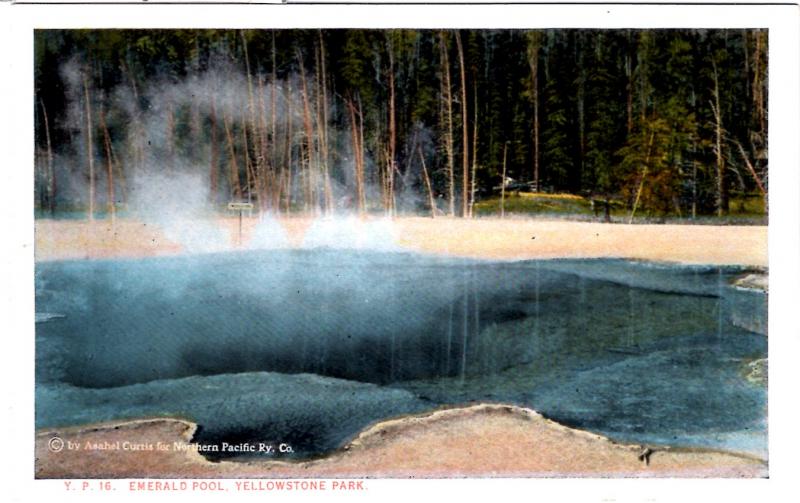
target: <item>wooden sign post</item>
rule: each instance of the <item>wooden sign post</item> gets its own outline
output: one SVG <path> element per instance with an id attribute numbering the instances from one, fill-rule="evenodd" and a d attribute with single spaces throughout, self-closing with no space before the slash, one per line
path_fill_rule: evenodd
<path id="1" fill-rule="evenodd" d="M 238 245 L 241 246 L 242 244 L 242 214 L 244 210 L 252 210 L 254 206 L 252 203 L 236 202 L 230 202 L 228 205 L 228 209 L 232 211 L 238 211 L 239 217 L 239 232 Z"/>

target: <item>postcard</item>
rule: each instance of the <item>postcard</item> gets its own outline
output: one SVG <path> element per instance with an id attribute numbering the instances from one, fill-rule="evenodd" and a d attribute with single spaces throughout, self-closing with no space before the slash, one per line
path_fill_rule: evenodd
<path id="1" fill-rule="evenodd" d="M 784 209 L 787 149 L 779 110 L 788 90 L 775 90 L 787 57 L 775 49 L 798 32 L 780 21 L 781 7 L 756 15 L 748 7 L 565 6 L 559 11 L 531 5 L 391 6 L 261 5 L 213 18 L 208 12 L 181 21 L 188 8 L 173 7 L 156 23 L 121 19 L 122 12 L 161 13 L 155 6 L 127 6 L 85 21 L 62 5 L 63 21 L 28 8 L 25 31 L 33 49 L 21 55 L 33 75 L 27 114 L 31 148 L 23 202 L 32 208 L 29 289 L 31 353 L 32 482 L 72 493 L 368 493 L 370 485 L 418 479 L 492 481 L 659 478 L 748 479 L 757 483 L 772 478 L 774 314 L 788 300 L 774 293 L 773 237 Z M 711 22 L 676 15 L 702 12 L 727 14 Z M 433 16 L 460 11 L 464 21 Z"/>

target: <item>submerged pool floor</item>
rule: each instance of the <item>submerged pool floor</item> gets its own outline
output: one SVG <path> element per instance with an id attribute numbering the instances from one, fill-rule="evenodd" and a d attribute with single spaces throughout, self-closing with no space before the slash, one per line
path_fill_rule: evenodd
<path id="1" fill-rule="evenodd" d="M 318 249 L 259 251 L 129 260 L 69 261 L 36 264 L 36 426 L 41 428 L 146 416 L 180 416 L 196 421 L 201 426 L 195 440 L 208 445 L 248 442 L 288 443 L 299 457 L 314 456 L 339 447 L 361 429 L 381 419 L 447 405 L 489 401 L 524 405 L 564 424 L 602 433 L 620 441 L 713 447 L 766 456 L 766 381 L 748 378 L 753 362 L 767 357 L 767 338 L 741 327 L 766 327 L 766 295 L 730 286 L 745 269 L 670 265 L 618 260 L 579 260 L 484 262 L 394 253 Z"/>

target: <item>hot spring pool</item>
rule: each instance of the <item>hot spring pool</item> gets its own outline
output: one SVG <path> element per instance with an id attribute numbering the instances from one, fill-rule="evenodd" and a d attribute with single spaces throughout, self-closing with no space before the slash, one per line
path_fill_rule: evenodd
<path id="1" fill-rule="evenodd" d="M 201 425 L 195 440 L 204 445 L 241 442 L 280 442 L 290 444 L 299 458 L 335 450 L 367 425 L 388 417 L 428 410 L 447 404 L 498 402 L 528 406 L 561 423 L 601 433 L 619 441 L 712 447 L 767 456 L 766 382 L 751 377 L 754 362 L 767 357 L 766 318 L 766 294 L 732 287 L 733 280 L 745 272 L 744 268 L 669 265 L 619 260 L 571 260 L 484 262 L 387 252 L 318 249 L 233 252 L 164 258 L 45 262 L 36 265 L 36 427 L 41 428 L 147 416 L 186 416 Z"/>

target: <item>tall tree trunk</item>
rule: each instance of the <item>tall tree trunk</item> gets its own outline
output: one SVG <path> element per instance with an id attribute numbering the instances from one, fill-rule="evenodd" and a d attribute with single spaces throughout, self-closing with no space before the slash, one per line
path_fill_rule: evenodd
<path id="1" fill-rule="evenodd" d="M 767 191 L 753 165 L 750 161 L 744 148 L 740 142 L 734 139 L 734 143 L 735 143 L 744 162 L 755 182 L 762 196 L 766 199 Z"/>
<path id="2" fill-rule="evenodd" d="M 395 99 L 394 51 L 391 38 L 388 39 L 389 67 L 388 75 L 389 87 L 389 122 L 388 126 L 389 138 L 388 152 L 387 175 L 387 212 L 390 217 L 394 216 L 395 212 L 394 203 L 395 198 L 394 193 L 394 175 L 396 168 L 396 134 L 395 111 L 396 106 Z M 391 37 L 393 32 L 387 32 L 387 37 Z"/>
<path id="3" fill-rule="evenodd" d="M 745 77 L 745 80 L 749 80 L 750 76 L 750 51 L 749 47 L 750 43 L 750 38 L 747 29 L 741 30 L 743 45 L 743 51 L 744 55 L 743 66 L 743 73 Z M 745 94 L 748 99 L 751 97 L 751 90 L 749 86 L 745 86 Z"/>
<path id="4" fill-rule="evenodd" d="M 256 135 L 258 139 L 256 157 L 256 168 L 257 190 L 259 206 L 259 212 L 262 214 L 268 211 L 271 201 L 269 190 L 271 179 L 269 170 L 270 164 L 268 160 L 267 143 L 267 130 L 266 107 L 264 95 L 264 80 L 263 76 L 259 75 L 257 83 L 258 87 L 257 100 L 257 128 Z"/>
<path id="5" fill-rule="evenodd" d="M 238 165 L 233 136 L 231 131 L 231 127 L 227 115 L 223 110 L 223 124 L 227 141 L 229 156 L 229 182 L 232 193 L 234 199 L 239 200 L 242 196 L 242 191 L 240 181 L 239 169 Z"/>
<path id="6" fill-rule="evenodd" d="M 122 58 L 121 63 L 121 68 L 128 78 L 133 96 L 134 109 L 132 125 L 134 133 L 133 147 L 134 169 L 140 171 L 143 169 L 144 161 L 144 129 L 141 118 L 139 107 L 139 95 L 136 80 L 127 63 Z"/>
<path id="7" fill-rule="evenodd" d="M 115 199 L 117 203 L 125 205 L 128 199 L 127 196 L 126 182 L 125 173 L 123 169 L 123 164 L 114 151 L 113 143 L 110 143 L 110 152 L 112 160 L 112 164 L 116 167 L 115 184 Z"/>
<path id="8" fill-rule="evenodd" d="M 640 200 L 648 170 L 651 153 L 652 148 L 655 136 L 655 129 L 651 133 L 648 143 L 640 181 L 632 208 L 628 223 L 632 224 Z"/>
<path id="9" fill-rule="evenodd" d="M 95 183 L 94 160 L 92 126 L 92 115 L 89 88 L 87 73 L 89 69 L 85 69 L 83 77 L 86 123 L 86 139 L 87 157 L 89 173 L 89 202 L 88 217 L 90 222 L 94 220 L 95 206 Z"/>
<path id="10" fill-rule="evenodd" d="M 503 153 L 502 173 L 501 188 L 501 218 L 504 218 L 505 214 L 505 195 L 506 177 L 507 155 L 509 141 L 504 142 Z"/>
<path id="11" fill-rule="evenodd" d="M 275 34 L 275 30 L 271 30 L 272 40 L 271 52 L 272 60 L 272 75 L 270 87 L 271 115 L 270 144 L 270 149 L 272 161 L 271 164 L 272 175 L 275 180 L 273 191 L 273 207 L 275 211 L 280 212 L 280 207 L 281 189 L 283 180 L 283 176 L 277 172 L 277 167 L 280 162 L 278 157 L 277 140 L 277 94 L 276 90 L 277 84 L 277 60 Z"/>
<path id="12" fill-rule="evenodd" d="M 298 48 L 297 56 L 300 67 L 301 75 L 304 127 L 305 134 L 306 166 L 306 177 L 305 181 L 306 189 L 306 211 L 312 210 L 316 215 L 319 209 L 316 199 L 314 171 L 316 167 L 314 162 L 316 155 L 313 124 L 310 107 L 310 99 L 302 55 Z"/>
<path id="13" fill-rule="evenodd" d="M 445 139 L 444 139 L 447 161 L 448 199 L 449 216 L 455 216 L 455 207 L 454 150 L 452 88 L 450 73 L 450 67 L 445 32 L 440 32 L 440 52 L 441 56 L 443 80 L 442 84 L 443 92 L 443 99 L 445 106 Z"/>
<path id="14" fill-rule="evenodd" d="M 100 107 L 100 121 L 103 132 L 103 136 L 107 166 L 107 178 L 106 182 L 107 188 L 107 210 L 110 216 L 113 225 L 116 219 L 115 210 L 115 194 L 114 187 L 113 164 L 113 159 L 111 147 L 111 138 L 106 124 L 104 107 Z"/>
<path id="15" fill-rule="evenodd" d="M 388 169 L 389 161 L 388 146 L 379 146 L 380 151 L 379 156 L 381 192 L 382 204 L 385 214 L 388 214 L 389 199 L 388 194 Z"/>
<path id="16" fill-rule="evenodd" d="M 692 165 L 692 205 L 691 209 L 692 219 L 696 219 L 697 213 L 697 160 L 693 158 Z M 696 148 L 696 142 L 693 142 L 693 150 L 697 149 Z"/>
<path id="17" fill-rule="evenodd" d="M 697 176 L 698 172 L 697 148 L 697 135 L 693 133 L 692 138 L 691 156 L 692 160 L 692 204 L 691 208 L 692 220 L 696 219 L 697 211 Z M 696 94 L 693 88 L 691 94 L 691 107 L 692 113 L 696 114 Z"/>
<path id="18" fill-rule="evenodd" d="M 286 192 L 285 203 L 286 212 L 288 215 L 291 211 L 292 185 L 292 152 L 293 124 L 292 92 L 291 85 L 286 85 L 285 100 L 287 104 L 286 121 L 286 137 L 284 147 L 284 162 L 282 165 L 281 179 L 285 181 Z"/>
<path id="19" fill-rule="evenodd" d="M 55 213 L 56 179 L 53 164 L 53 157 L 51 140 L 48 115 L 43 98 L 39 100 L 42 110 L 44 120 L 47 149 L 47 186 L 48 208 L 51 215 Z"/>
<path id="20" fill-rule="evenodd" d="M 47 206 L 47 179 L 46 166 L 43 166 L 45 155 L 39 147 L 36 147 L 34 153 L 35 191 L 38 196 L 39 202 L 39 208 L 43 211 Z"/>
<path id="21" fill-rule="evenodd" d="M 585 171 L 586 148 L 585 119 L 585 97 L 586 71 L 584 61 L 584 55 L 583 38 L 579 33 L 579 42 L 576 46 L 578 51 L 577 58 L 578 71 L 577 106 L 579 134 L 579 158 L 580 166 L 579 177 L 577 183 L 579 187 L 582 182 Z"/>
<path id="22" fill-rule="evenodd" d="M 355 197 L 356 201 L 356 205 L 359 215 L 363 217 L 365 213 L 365 201 L 363 160 L 362 154 L 363 150 L 363 137 L 361 133 L 361 128 L 359 127 L 360 121 L 361 110 L 356 111 L 356 107 L 353 99 L 347 99 L 346 104 L 350 115 L 353 165 L 356 188 L 356 192 Z"/>
<path id="23" fill-rule="evenodd" d="M 631 49 L 632 44 L 633 44 L 630 30 L 627 31 L 627 44 L 625 58 L 626 91 L 627 134 L 630 136 L 633 130 L 633 87 L 634 83 L 633 78 L 633 67 Z"/>
<path id="24" fill-rule="evenodd" d="M 365 151 L 364 140 L 364 123 L 363 108 L 360 96 L 358 96 L 358 109 L 359 129 L 358 133 L 359 141 L 359 148 L 358 152 L 360 169 L 361 185 L 361 199 L 360 204 L 364 211 L 368 210 L 366 192 L 364 183 L 365 175 L 365 168 L 364 155 Z"/>
<path id="25" fill-rule="evenodd" d="M 317 63 L 318 71 L 318 89 L 317 93 L 318 123 L 318 131 L 319 137 L 321 166 L 323 171 L 323 177 L 325 196 L 325 210 L 326 214 L 332 214 L 334 208 L 332 187 L 329 170 L 329 155 L 328 132 L 327 126 L 328 118 L 327 89 L 327 83 L 324 40 L 322 30 L 319 30 L 319 50 Z"/>
<path id="26" fill-rule="evenodd" d="M 757 119 L 760 131 L 759 131 L 766 139 L 766 132 L 767 128 L 766 121 L 766 114 L 764 94 L 764 76 L 766 65 L 762 65 L 762 59 L 766 54 L 763 45 L 764 33 L 760 30 L 756 30 L 755 35 L 756 43 L 754 57 L 753 97 Z"/>
<path id="27" fill-rule="evenodd" d="M 428 193 L 430 209 L 432 218 L 436 219 L 436 207 L 435 200 L 431 183 L 430 178 L 428 174 L 425 162 L 423 151 L 421 145 L 419 148 L 419 154 L 421 162 L 426 189 Z"/>
<path id="28" fill-rule="evenodd" d="M 469 217 L 472 218 L 474 209 L 476 190 L 476 178 L 478 159 L 477 147 L 478 143 L 478 105 L 477 82 L 477 75 L 475 75 L 475 79 L 473 82 L 473 97 L 474 101 L 473 120 L 472 164 L 470 180 Z"/>
<path id="29" fill-rule="evenodd" d="M 540 177 L 539 168 L 540 149 L 539 148 L 539 105 L 538 82 L 539 53 L 541 44 L 539 31 L 532 34 L 533 39 L 529 54 L 529 63 L 531 71 L 532 88 L 533 108 L 533 173 L 534 191 L 539 192 L 539 181 Z"/>
<path id="30" fill-rule="evenodd" d="M 240 30 L 240 37 L 241 37 L 245 63 L 245 68 L 247 77 L 248 97 L 248 107 L 247 114 L 251 128 L 251 133 L 255 126 L 254 95 L 252 81 L 247 43 L 244 30 Z"/>
<path id="31" fill-rule="evenodd" d="M 468 126 L 467 105 L 466 78 L 464 55 L 463 49 L 461 41 L 460 33 L 457 29 L 455 33 L 460 66 L 461 88 L 462 114 L 462 143 L 463 147 L 462 160 L 462 216 L 466 218 L 468 216 L 469 188 L 469 154 Z"/>
<path id="32" fill-rule="evenodd" d="M 247 199 L 247 203 L 252 203 L 252 189 L 257 183 L 255 179 L 252 159 L 250 153 L 250 144 L 252 141 L 248 135 L 248 131 L 247 122 L 244 122 L 241 129 L 242 133 L 242 142 L 246 181 Z"/>
<path id="33" fill-rule="evenodd" d="M 725 177 L 725 163 L 722 148 L 722 142 L 723 128 L 720 104 L 718 71 L 716 61 L 712 58 L 714 84 L 713 95 L 714 100 L 711 104 L 712 110 L 715 120 L 715 144 L 714 148 L 716 159 L 717 189 L 717 214 L 721 217 L 728 213 L 728 201 Z"/>
<path id="34" fill-rule="evenodd" d="M 312 197 L 313 191 L 311 187 L 311 176 L 310 171 L 311 157 L 310 150 L 308 142 L 304 141 L 299 144 L 298 159 L 299 168 L 298 177 L 298 183 L 302 182 L 303 198 L 304 202 L 303 207 L 303 211 L 306 215 L 312 212 L 312 204 L 313 206 L 313 211 L 316 215 L 316 205 L 313 205 Z"/>
<path id="35" fill-rule="evenodd" d="M 761 166 L 761 175 L 764 185 L 764 197 L 765 211 L 769 212 L 769 205 L 766 186 L 768 182 L 767 173 L 768 161 L 767 157 L 768 145 L 768 129 L 765 100 L 768 64 L 768 52 L 765 46 L 765 33 L 760 29 L 755 32 L 756 46 L 754 61 L 753 99 L 755 103 L 755 109 L 759 131 L 754 135 L 755 139 L 750 141 L 754 144 L 754 161 L 755 167 Z"/>
<path id="36" fill-rule="evenodd" d="M 640 45 L 640 52 L 637 59 L 637 70 L 639 74 L 639 79 L 640 123 L 643 125 L 646 120 L 647 110 L 647 104 L 649 97 L 649 89 L 647 63 L 648 64 L 645 52 L 647 48 L 647 33 L 644 32 L 639 36 L 643 38 Z"/>
<path id="37" fill-rule="evenodd" d="M 355 201 L 358 209 L 359 215 L 363 215 L 363 209 L 360 205 L 361 197 L 361 183 L 359 173 L 358 150 L 359 152 L 358 131 L 358 127 L 356 121 L 355 107 L 351 99 L 346 99 L 346 105 L 349 112 L 351 131 L 352 154 L 353 166 L 353 174 L 356 187 Z"/>
<path id="38" fill-rule="evenodd" d="M 217 134 L 216 109 L 216 94 L 212 92 L 210 106 L 210 162 L 209 171 L 210 191 L 209 196 L 211 204 L 215 206 L 217 202 L 218 182 L 218 172 L 219 158 Z"/>
<path id="39" fill-rule="evenodd" d="M 248 202 L 252 202 L 252 195 L 253 189 L 256 189 L 256 193 L 259 200 L 259 206 L 263 205 L 261 189 L 261 174 L 263 171 L 263 159 L 262 154 L 264 150 L 256 123 L 256 111 L 254 94 L 247 42 L 244 30 L 239 30 L 244 55 L 247 80 L 248 93 L 247 110 L 247 120 L 243 128 L 243 136 L 245 156 L 245 164 L 248 180 L 247 187 L 248 195 L 247 193 Z M 251 143 L 255 158 L 255 164 L 250 154 Z M 248 139 L 248 124 L 249 126 L 250 134 Z"/>

